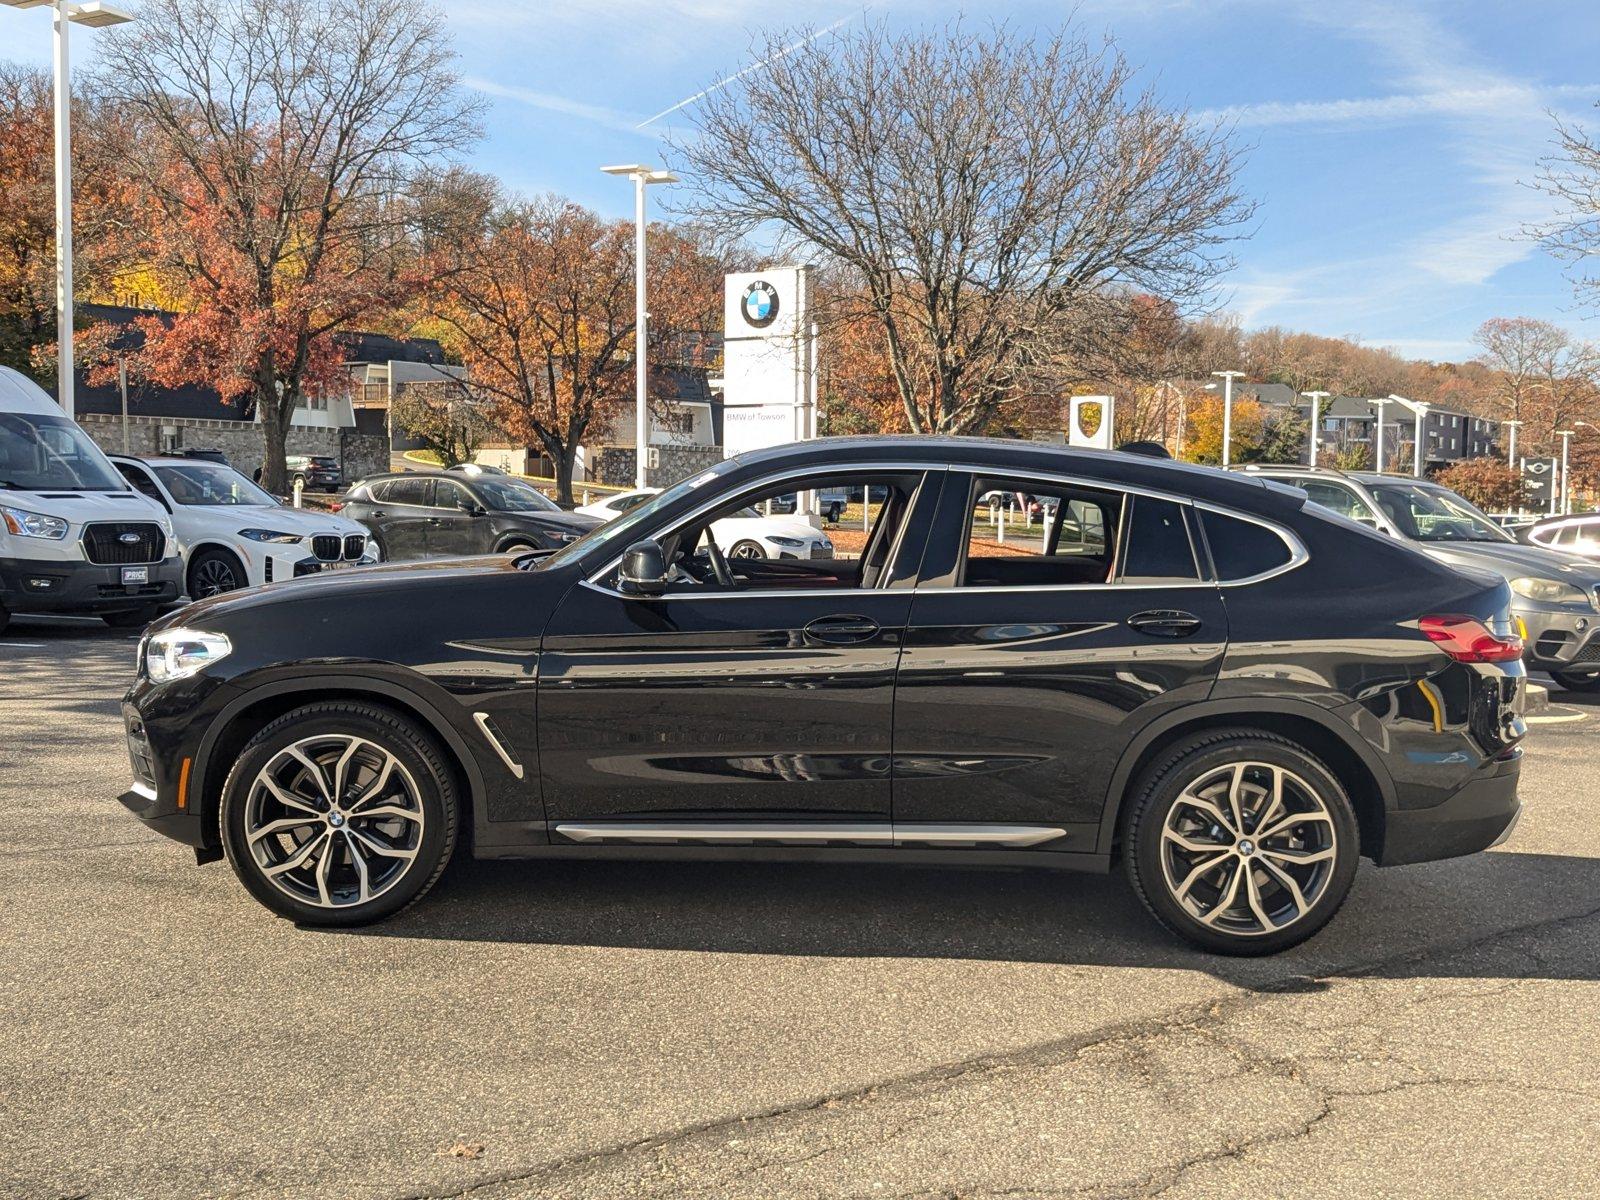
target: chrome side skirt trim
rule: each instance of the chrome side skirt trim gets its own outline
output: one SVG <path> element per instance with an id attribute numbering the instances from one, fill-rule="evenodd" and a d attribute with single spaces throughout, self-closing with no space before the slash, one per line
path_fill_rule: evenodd
<path id="1" fill-rule="evenodd" d="M 1024 825 L 982 824 L 933 825 L 895 824 L 895 845 L 951 847 L 972 846 L 997 846 L 1011 848 L 1031 847 L 1066 836 L 1066 830 L 1056 827 Z"/>
<path id="2" fill-rule="evenodd" d="M 484 737 L 510 772 L 520 781 L 524 778 L 524 767 L 510 755 L 493 731 L 488 714 L 474 711 L 473 717 Z"/>
<path id="3" fill-rule="evenodd" d="M 1031 847 L 1066 836 L 1066 831 L 1058 827 L 988 824 L 893 824 L 886 822 L 857 823 L 704 821 L 681 822 L 629 821 L 562 822 L 552 827 L 555 834 L 581 844 L 748 844 L 905 846 L 959 848 L 964 846 L 1020 848 Z"/>

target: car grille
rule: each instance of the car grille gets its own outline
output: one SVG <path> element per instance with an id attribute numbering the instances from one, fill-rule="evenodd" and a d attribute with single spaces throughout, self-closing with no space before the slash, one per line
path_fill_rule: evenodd
<path id="1" fill-rule="evenodd" d="M 343 555 L 346 560 L 354 561 L 360 559 L 365 551 L 366 539 L 365 535 L 357 534 L 351 534 L 344 537 L 343 550 Z"/>
<path id="2" fill-rule="evenodd" d="M 1600 662 L 1600 637 L 1593 637 L 1579 649 L 1572 659 L 1568 660 L 1568 664 L 1584 664 Z"/>
<path id="3" fill-rule="evenodd" d="M 99 565 L 119 565 L 157 563 L 161 560 L 165 538 L 158 524 L 117 522 L 113 523 L 94 523 L 86 526 L 83 535 L 85 554 L 90 562 Z"/>
<path id="4" fill-rule="evenodd" d="M 340 560 L 344 540 L 338 535 L 315 535 L 312 539 L 312 549 L 316 558 L 324 562 Z"/>

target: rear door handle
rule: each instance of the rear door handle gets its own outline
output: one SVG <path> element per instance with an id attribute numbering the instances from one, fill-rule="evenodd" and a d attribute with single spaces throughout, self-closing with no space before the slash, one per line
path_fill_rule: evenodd
<path id="1" fill-rule="evenodd" d="M 383 518 L 388 514 L 383 510 L 375 510 L 370 514 L 373 519 Z"/>
<path id="2" fill-rule="evenodd" d="M 1148 636 L 1176 638 L 1189 636 L 1200 628 L 1202 622 L 1194 614 L 1179 610 L 1161 610 L 1142 611 L 1127 618 L 1126 624 L 1131 628 Z"/>
<path id="3" fill-rule="evenodd" d="M 834 644 L 847 644 L 868 641 L 882 631 L 880 626 L 869 618 L 853 615 L 832 615 L 814 620 L 804 626 L 804 633 L 809 637 L 818 641 Z"/>

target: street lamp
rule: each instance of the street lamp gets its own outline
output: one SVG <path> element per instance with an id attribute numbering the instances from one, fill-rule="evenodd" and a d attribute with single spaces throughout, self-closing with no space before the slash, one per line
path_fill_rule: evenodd
<path id="1" fill-rule="evenodd" d="M 1414 467 L 1413 474 L 1415 478 L 1421 478 L 1423 470 L 1425 440 L 1427 435 L 1425 422 L 1429 405 L 1425 402 L 1410 402 L 1415 418 L 1414 457 Z"/>
<path id="2" fill-rule="evenodd" d="M 1562 438 L 1561 463 L 1561 511 L 1564 516 L 1570 513 L 1570 484 L 1568 472 L 1569 456 L 1569 442 L 1575 431 L 1571 430 L 1556 430 L 1557 435 Z"/>
<path id="3" fill-rule="evenodd" d="M 1508 448 L 1508 466 L 1515 467 L 1516 463 L 1516 446 L 1517 430 L 1524 422 L 1519 419 L 1508 419 L 1502 421 L 1502 425 L 1509 429 Z"/>
<path id="4" fill-rule="evenodd" d="M 66 0 L 0 0 L 0 4 L 19 9 L 49 6 L 53 13 L 54 41 L 54 157 L 56 216 L 56 299 L 58 362 L 58 403 L 68 419 L 75 419 L 75 393 L 73 341 L 72 195 L 70 117 L 71 94 L 68 33 L 69 23 L 98 28 L 131 22 L 132 16 L 99 0 L 71 4 Z"/>
<path id="5" fill-rule="evenodd" d="M 1377 401 L 1377 422 L 1374 441 L 1374 470 L 1380 473 L 1384 472 L 1383 439 L 1387 399 L 1380 397 Z"/>
<path id="6" fill-rule="evenodd" d="M 1321 401 L 1327 398 L 1331 393 L 1319 390 L 1299 392 L 1301 397 L 1310 400 L 1311 406 L 1309 460 L 1309 465 L 1314 468 L 1317 464 L 1317 458 L 1319 438 L 1319 409 Z"/>
<path id="7" fill-rule="evenodd" d="M 1231 370 L 1210 372 L 1213 376 L 1222 378 L 1224 382 L 1224 406 L 1221 457 L 1221 466 L 1226 469 L 1231 463 L 1231 411 L 1234 378 L 1244 378 L 1245 372 Z"/>
<path id="8" fill-rule="evenodd" d="M 636 429 L 636 488 L 646 487 L 648 436 L 647 400 L 648 382 L 646 274 L 646 187 L 653 184 L 668 184 L 677 182 L 677 177 L 668 171 L 639 164 L 602 166 L 603 173 L 631 178 L 635 185 L 635 275 L 636 303 L 635 307 Z"/>

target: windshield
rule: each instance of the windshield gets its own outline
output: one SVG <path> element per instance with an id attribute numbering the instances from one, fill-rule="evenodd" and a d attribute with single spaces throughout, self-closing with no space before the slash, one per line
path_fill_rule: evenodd
<path id="1" fill-rule="evenodd" d="M 597 545 L 614 541 L 618 551 L 630 544 L 635 530 L 647 525 L 656 513 L 733 468 L 735 460 L 728 459 L 706 471 L 679 482 L 613 521 L 597 526 L 576 541 L 569 543 L 548 557 L 538 561 L 534 569 L 542 570 L 554 565 L 563 564 L 581 556 Z"/>
<path id="2" fill-rule="evenodd" d="M 0 414 L 0 488 L 36 491 L 61 490 L 107 492 L 128 490 L 127 485 L 81 428 L 65 416 L 5 413 Z"/>
<path id="3" fill-rule="evenodd" d="M 178 504 L 188 506 L 277 506 L 279 501 L 232 468 L 200 461 L 183 465 L 154 465 L 153 470 Z"/>
<path id="4" fill-rule="evenodd" d="M 1424 542 L 1464 541 L 1504 543 L 1515 541 L 1485 514 L 1463 498 L 1448 490 L 1411 484 L 1373 484 L 1370 489 L 1385 514 L 1405 537 Z"/>
<path id="5" fill-rule="evenodd" d="M 483 475 L 474 479 L 473 485 L 485 500 L 488 507 L 496 511 L 519 512 L 538 512 L 561 511 L 558 505 L 533 486 L 524 482 L 506 477 Z"/>

